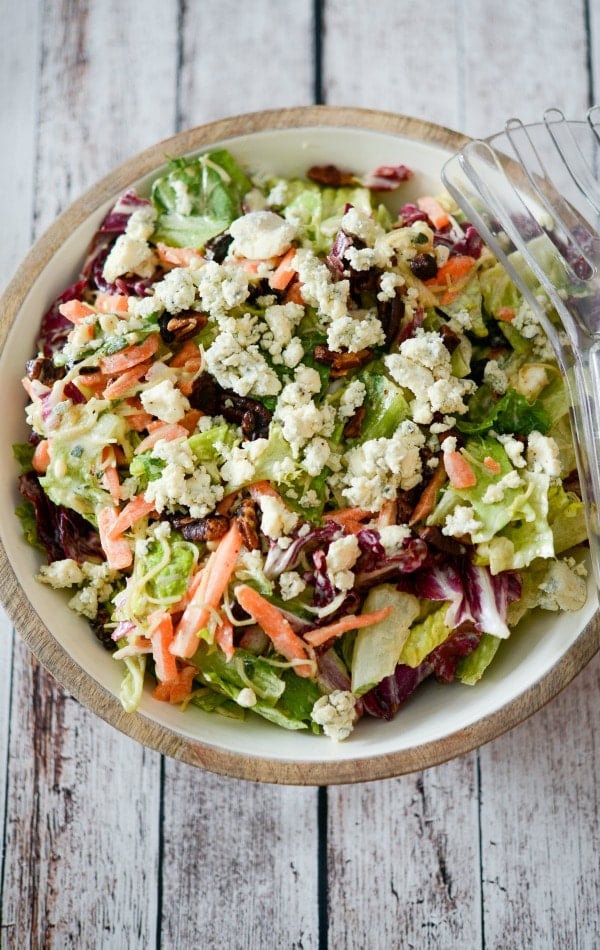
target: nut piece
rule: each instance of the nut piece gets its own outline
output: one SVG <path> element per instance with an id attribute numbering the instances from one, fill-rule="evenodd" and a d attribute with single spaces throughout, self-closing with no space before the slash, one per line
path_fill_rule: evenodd
<path id="1" fill-rule="evenodd" d="M 244 499 L 234 517 L 240 530 L 244 544 L 249 551 L 260 549 L 260 542 L 258 532 L 258 523 L 256 507 L 255 503 L 250 499 Z"/>
<path id="2" fill-rule="evenodd" d="M 371 349 L 364 349 L 353 353 L 345 352 L 336 352 L 329 349 L 324 344 L 319 344 L 314 348 L 313 355 L 316 361 L 331 367 L 331 377 L 336 378 L 344 375 L 350 370 L 358 367 L 370 361 L 373 355 Z"/>
<path id="3" fill-rule="evenodd" d="M 171 524 L 176 530 L 180 531 L 185 540 L 197 542 L 219 541 L 227 532 L 229 528 L 229 519 L 221 515 L 211 515 L 203 518 L 195 519 L 191 517 L 181 516 L 176 516 L 171 519 Z"/>

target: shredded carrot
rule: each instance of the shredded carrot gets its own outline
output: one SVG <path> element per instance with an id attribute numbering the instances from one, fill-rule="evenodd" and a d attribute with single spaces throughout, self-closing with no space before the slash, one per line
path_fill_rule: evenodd
<path id="1" fill-rule="evenodd" d="M 149 359 L 155 354 L 158 348 L 160 339 L 159 335 L 155 333 L 149 335 L 142 343 L 129 346 L 122 350 L 108 356 L 102 357 L 99 362 L 101 372 L 107 376 L 115 376 L 126 371 L 132 367 Z"/>
<path id="2" fill-rule="evenodd" d="M 292 246 L 283 256 L 268 281 L 270 288 L 276 290 L 284 290 L 290 283 L 297 272 L 296 268 L 293 264 L 296 254 L 296 248 Z"/>
<path id="3" fill-rule="evenodd" d="M 472 487 L 477 484 L 477 477 L 475 472 L 459 450 L 450 452 L 445 452 L 443 458 L 443 463 L 452 488 L 461 489 Z"/>
<path id="4" fill-rule="evenodd" d="M 154 417 L 143 411 L 141 412 L 136 412 L 126 417 L 129 427 L 135 431 L 140 432 L 147 428 L 152 421 Z"/>
<path id="5" fill-rule="evenodd" d="M 189 434 L 193 433 L 197 426 L 199 419 L 204 415 L 200 410 L 190 409 L 180 421 L 180 425 L 186 429 Z"/>
<path id="6" fill-rule="evenodd" d="M 420 496 L 408 522 L 410 526 L 414 525 L 423 520 L 430 514 L 435 505 L 437 493 L 447 479 L 447 474 L 443 464 L 440 462 Z"/>
<path id="7" fill-rule="evenodd" d="M 365 527 L 363 522 L 373 518 L 373 512 L 367 510 L 359 507 L 348 507 L 350 508 L 336 510 L 324 513 L 323 518 L 324 521 L 333 521 L 341 526 L 350 534 L 356 534 Z"/>
<path id="8" fill-rule="evenodd" d="M 147 372 L 151 365 L 148 361 L 139 364 L 125 371 L 114 379 L 111 379 L 105 387 L 103 393 L 103 397 L 107 399 L 115 399 L 120 398 L 136 385 Z"/>
<path id="9" fill-rule="evenodd" d="M 184 594 L 180 600 L 170 608 L 172 615 L 182 613 L 188 605 L 194 598 L 199 587 L 203 582 L 206 583 L 207 577 L 207 573 L 204 568 L 201 568 L 192 575 L 187 588 Z"/>
<path id="10" fill-rule="evenodd" d="M 197 375 L 202 365 L 201 357 L 198 357 L 196 360 L 188 362 L 185 366 L 185 373 L 189 375 L 187 379 L 180 379 L 179 384 L 179 388 L 183 395 L 189 397 L 192 393 Z"/>
<path id="11" fill-rule="evenodd" d="M 258 274 L 260 269 L 266 266 L 275 269 L 279 262 L 279 257 L 273 257 L 271 258 L 260 259 L 238 258 L 232 259 L 229 263 L 237 266 L 252 275 Z"/>
<path id="12" fill-rule="evenodd" d="M 149 425 L 149 435 L 139 443 L 135 450 L 135 454 L 140 454 L 154 447 L 159 440 L 172 441 L 179 438 L 186 438 L 189 434 L 188 430 L 182 425 L 175 423 L 168 423 L 160 422 L 160 425 L 150 429 L 151 423 Z"/>
<path id="13" fill-rule="evenodd" d="M 448 215 L 437 200 L 431 196 L 424 196 L 417 199 L 417 204 L 420 210 L 425 213 L 436 229 L 443 229 L 449 226 L 451 222 Z"/>
<path id="14" fill-rule="evenodd" d="M 164 264 L 170 264 L 181 267 L 187 267 L 201 264 L 205 258 L 196 250 L 188 247 L 184 248 L 178 248 L 166 245 L 159 241 L 156 245 L 156 250 L 159 260 Z"/>
<path id="15" fill-rule="evenodd" d="M 97 518 L 101 545 L 106 556 L 109 567 L 114 570 L 122 570 L 131 566 L 132 562 L 132 553 L 129 543 L 120 535 L 113 536 L 113 533 L 118 516 L 116 508 L 108 506 L 99 510 Z"/>
<path id="16" fill-rule="evenodd" d="M 85 318 L 95 313 L 94 308 L 83 302 L 75 299 L 59 304 L 59 313 L 75 324 L 79 323 Z"/>
<path id="17" fill-rule="evenodd" d="M 271 640 L 276 651 L 289 660 L 298 660 L 309 659 L 306 648 L 287 620 L 278 609 L 255 590 L 247 585 L 240 585 L 235 592 L 237 601 L 242 607 L 260 626 Z M 309 677 L 314 673 L 310 664 L 298 664 L 294 669 L 298 676 Z"/>
<path id="18" fill-rule="evenodd" d="M 266 496 L 276 498 L 284 504 L 282 497 L 275 487 L 268 480 L 264 479 L 246 486 L 251 498 L 255 501 L 259 501 L 261 498 Z"/>
<path id="19" fill-rule="evenodd" d="M 284 297 L 284 303 L 295 303 L 302 306 L 306 304 L 302 294 L 302 284 L 297 280 L 293 280 L 287 287 Z"/>
<path id="20" fill-rule="evenodd" d="M 467 255 L 456 255 L 449 258 L 446 263 L 439 268 L 436 276 L 425 281 L 426 285 L 433 288 L 438 287 L 445 289 L 470 273 L 474 268 L 476 263 L 474 259 Z"/>
<path id="21" fill-rule="evenodd" d="M 192 360 L 201 359 L 201 354 L 197 343 L 195 343 L 192 339 L 188 339 L 183 344 L 180 349 L 169 361 L 169 366 L 176 368 L 183 368 Z"/>
<path id="22" fill-rule="evenodd" d="M 94 393 L 103 391 L 106 386 L 106 377 L 98 371 L 96 372 L 82 374 L 80 373 L 74 381 L 78 388 L 82 387 L 90 390 Z"/>
<path id="23" fill-rule="evenodd" d="M 188 658 L 194 654 L 198 646 L 198 633 L 207 625 L 212 611 L 218 609 L 228 585 L 243 543 L 242 537 L 237 523 L 233 522 L 217 548 L 212 554 L 203 572 L 206 576 L 198 588 L 194 597 L 185 609 L 176 629 L 175 639 L 170 649 L 175 655 Z"/>
<path id="24" fill-rule="evenodd" d="M 505 322 L 511 322 L 516 315 L 516 311 L 511 307 L 506 306 L 499 308 L 495 315 L 498 320 Z"/>
<path id="25" fill-rule="evenodd" d="M 114 503 L 118 505 L 121 495 L 121 489 L 117 467 L 115 452 L 113 446 L 105 446 L 102 453 L 102 458 L 104 470 L 103 473 L 103 483 L 109 492 Z"/>
<path id="26" fill-rule="evenodd" d="M 175 678 L 163 683 L 158 683 L 153 692 L 153 698 L 173 704 L 178 704 L 183 702 L 190 697 L 192 691 L 193 681 L 197 671 L 195 667 L 188 665 L 179 670 Z"/>
<path id="27" fill-rule="evenodd" d="M 234 653 L 233 630 L 233 626 L 230 621 L 223 618 L 215 632 L 215 641 L 220 648 L 229 660 L 233 657 Z"/>
<path id="28" fill-rule="evenodd" d="M 348 631 L 368 626 L 384 620 L 392 611 L 392 605 L 372 612 L 364 614 L 347 616 L 332 624 L 323 627 L 317 628 L 304 634 L 304 639 L 312 646 L 319 646 L 327 641 Z"/>
<path id="29" fill-rule="evenodd" d="M 120 294 L 100 293 L 96 297 L 95 304 L 96 310 L 104 313 L 115 314 L 128 312 L 128 297 Z"/>
<path id="30" fill-rule="evenodd" d="M 36 446 L 32 458 L 32 465 L 35 471 L 43 475 L 47 470 L 50 463 L 50 439 L 42 439 Z"/>
<path id="31" fill-rule="evenodd" d="M 118 515 L 113 524 L 108 530 L 108 537 L 112 540 L 116 540 L 137 521 L 146 516 L 155 510 L 155 503 L 147 501 L 143 493 L 141 493 L 129 501 Z"/>
<path id="32" fill-rule="evenodd" d="M 160 610 L 155 612 L 148 617 L 150 628 L 150 638 L 155 666 L 155 673 L 160 682 L 169 682 L 175 680 L 178 675 L 178 669 L 175 657 L 170 653 L 169 648 L 174 636 L 172 619 L 169 613 Z"/>
<path id="33" fill-rule="evenodd" d="M 486 456 L 483 461 L 484 466 L 490 471 L 498 475 L 501 471 L 501 465 L 492 457 Z"/>

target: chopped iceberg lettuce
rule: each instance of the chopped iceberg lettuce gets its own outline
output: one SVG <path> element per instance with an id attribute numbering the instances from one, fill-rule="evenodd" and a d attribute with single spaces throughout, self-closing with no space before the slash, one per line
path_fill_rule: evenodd
<path id="1" fill-rule="evenodd" d="M 297 227 L 304 243 L 309 243 L 316 253 L 327 253 L 331 248 L 334 239 L 340 227 L 342 217 L 348 204 L 369 214 L 373 210 L 370 190 L 362 187 L 322 187 L 313 182 L 298 180 L 286 182 L 284 193 L 284 202 L 279 209 L 284 218 Z"/>
<path id="2" fill-rule="evenodd" d="M 478 682 L 483 674 L 494 658 L 502 641 L 500 638 L 490 634 L 484 633 L 481 638 L 478 645 L 471 654 L 460 661 L 457 668 L 456 675 L 460 681 L 468 685 L 473 685 Z"/>
<path id="3" fill-rule="evenodd" d="M 102 485 L 103 468 L 102 455 L 106 445 L 117 444 L 127 447 L 127 424 L 123 417 L 107 411 L 98 413 L 96 406 L 91 402 L 72 406 L 69 412 L 69 423 L 54 430 L 50 442 L 50 464 L 40 483 L 46 493 L 55 504 L 70 507 L 94 524 L 97 509 L 112 504 L 111 496 Z"/>
<path id="4" fill-rule="evenodd" d="M 445 641 L 452 631 L 446 624 L 446 616 L 449 605 L 445 604 L 430 614 L 422 621 L 413 624 L 400 653 L 398 662 L 413 668 L 418 667 L 435 648 Z"/>

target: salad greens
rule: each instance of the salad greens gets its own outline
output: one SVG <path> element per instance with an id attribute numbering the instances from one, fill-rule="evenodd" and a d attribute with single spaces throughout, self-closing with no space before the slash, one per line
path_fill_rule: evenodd
<path id="1" fill-rule="evenodd" d="M 565 387 L 542 329 L 517 289 L 448 196 L 412 198 L 410 169 L 385 166 L 364 177 L 332 166 L 314 166 L 302 179 L 254 178 L 227 149 L 216 149 L 200 156 L 170 159 L 146 198 L 130 190 L 110 210 L 89 249 L 79 279 L 54 302 L 41 321 L 38 352 L 25 368 L 30 442 L 14 448 L 23 500 L 17 510 L 26 539 L 48 554 L 37 579 L 59 590 L 124 666 L 121 699 L 126 710 L 136 710 L 149 683 L 154 699 L 242 720 L 255 714 L 280 727 L 345 739 L 365 714 L 389 720 L 425 679 L 476 684 L 515 625 L 532 609 L 577 610 L 586 600 L 584 512 L 578 489 Z M 385 204 L 387 190 L 405 196 L 398 213 Z"/>

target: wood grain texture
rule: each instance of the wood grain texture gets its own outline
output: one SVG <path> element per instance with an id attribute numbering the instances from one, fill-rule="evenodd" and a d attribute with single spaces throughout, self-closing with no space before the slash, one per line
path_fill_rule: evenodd
<path id="1" fill-rule="evenodd" d="M 155 894 L 158 871 L 158 820 L 159 788 L 158 757 L 129 740 L 116 736 L 112 729 L 94 718 L 54 684 L 37 663 L 21 655 L 26 649 L 20 642 L 15 656 L 15 700 L 11 717 L 20 727 L 12 731 L 9 767 L 9 797 L 11 804 L 5 831 L 6 852 L 2 920 L 7 947 L 107 947 L 125 945 L 142 949 L 154 943 L 156 932 Z M 122 935 L 127 934 L 127 944 L 121 944 Z"/>
<path id="2" fill-rule="evenodd" d="M 309 104 L 313 96 L 313 0 L 299 0 L 283 5 L 277 0 L 262 0 L 243 9 L 236 0 L 203 0 L 203 3 L 183 3 L 180 30 L 181 67 L 178 90 L 178 128 L 192 127 L 222 117 L 261 110 Z"/>
<path id="3" fill-rule="evenodd" d="M 599 807 L 600 761 L 598 698 L 600 687 L 600 664 L 597 657 L 572 685 L 529 722 L 481 750 L 481 804 L 482 876 L 486 945 L 502 946 L 507 934 L 518 934 L 522 946 L 594 949 L 600 941 L 598 856 L 600 849 Z"/>
<path id="4" fill-rule="evenodd" d="M 329 946 L 358 950 L 367 946 L 376 950 L 392 948 L 468 948 L 481 946 L 481 892 L 479 876 L 478 805 L 478 779 L 475 755 L 468 755 L 436 768 L 411 776 L 344 789 L 329 788 L 328 860 L 329 864 Z"/>
<path id="5" fill-rule="evenodd" d="M 545 108 L 559 106 L 571 119 L 583 115 L 588 105 L 586 6 L 585 0 L 562 0 L 558 3 L 547 0 L 526 5 L 518 0 L 508 0 L 499 4 L 485 4 L 485 15 L 481 16 L 482 6 L 475 0 L 463 0 L 461 20 L 463 29 L 461 48 L 461 129 L 471 136 L 482 137 L 501 130 L 506 120 L 516 114 L 525 122 L 539 121 Z"/>
<path id="6" fill-rule="evenodd" d="M 164 790 L 162 920 L 163 945 L 170 947 L 226 947 L 237 950 L 286 947 L 307 950 L 318 947 L 317 793 L 314 789 L 266 787 L 198 772 L 191 767 L 166 761 Z"/>
<path id="7" fill-rule="evenodd" d="M 457 55 L 457 32 L 461 29 L 460 0 L 451 0 L 442 4 L 429 0 L 419 3 L 365 3 L 360 0 L 329 0 L 324 4 L 323 21 L 323 83 L 324 101 L 332 105 L 354 105 L 370 108 L 388 110 L 438 123 L 454 129 L 459 129 L 458 97 L 460 77 L 459 61 Z M 437 38 L 434 56 L 429 55 L 434 33 Z"/>

